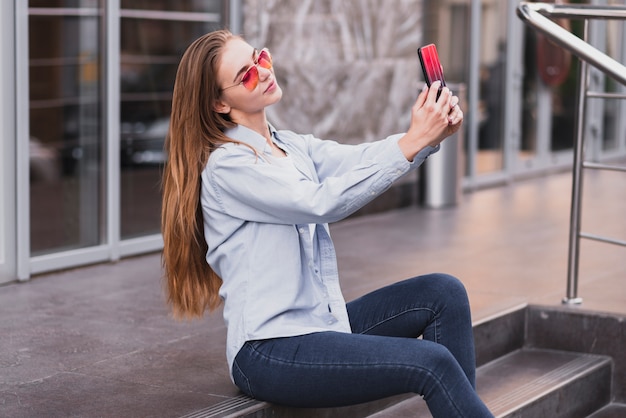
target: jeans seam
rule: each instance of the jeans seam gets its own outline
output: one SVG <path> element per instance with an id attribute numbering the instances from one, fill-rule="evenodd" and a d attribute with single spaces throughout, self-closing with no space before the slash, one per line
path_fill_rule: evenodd
<path id="1" fill-rule="evenodd" d="M 235 359 L 233 363 L 233 367 L 236 367 L 240 376 L 241 376 L 244 381 L 246 388 L 245 392 L 250 396 L 254 398 L 255 397 L 253 392 L 251 388 L 250 380 L 242 370 Z"/>
<path id="2" fill-rule="evenodd" d="M 403 311 L 395 315 L 387 317 L 383 320 L 376 323 L 367 328 L 362 330 L 361 334 L 364 334 L 380 325 L 381 325 L 389 321 L 397 318 L 403 315 L 414 311 L 418 311 L 425 310 L 430 312 L 435 317 L 436 321 L 439 317 L 438 313 L 433 310 L 429 308 L 412 308 Z M 439 328 L 435 325 L 435 332 Z"/>
<path id="3" fill-rule="evenodd" d="M 446 397 L 450 405 L 452 405 L 456 411 L 458 417 L 462 417 L 464 416 L 462 411 L 457 405 L 449 394 L 449 391 L 444 389 L 445 387 L 444 383 L 443 382 L 437 375 L 433 373 L 429 370 L 425 368 L 421 368 L 426 374 L 430 375 L 433 380 L 436 380 L 441 388 L 442 388 L 442 392 L 446 394 Z"/>
<path id="4" fill-rule="evenodd" d="M 393 363 L 378 363 L 377 365 L 365 364 L 357 362 L 353 363 L 342 362 L 340 363 L 329 363 L 307 362 L 288 360 L 286 360 L 268 355 L 263 352 L 258 350 L 252 344 L 250 347 L 255 353 L 261 357 L 280 363 L 295 365 L 310 366 L 319 366 L 319 365 L 336 367 L 347 366 L 347 367 L 364 366 L 369 368 L 378 366 L 383 365 L 389 366 L 390 365 L 400 367 L 417 367 L 413 364 Z"/>

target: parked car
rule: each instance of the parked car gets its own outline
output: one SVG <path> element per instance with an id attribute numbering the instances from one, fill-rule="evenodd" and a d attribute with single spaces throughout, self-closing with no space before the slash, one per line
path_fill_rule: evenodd
<path id="1" fill-rule="evenodd" d="M 167 134 L 169 126 L 169 118 L 161 118 L 147 124 L 143 122 L 123 122 L 121 125 L 121 164 L 124 166 L 150 166 L 163 164 L 167 157 L 164 148 L 164 144 Z"/>

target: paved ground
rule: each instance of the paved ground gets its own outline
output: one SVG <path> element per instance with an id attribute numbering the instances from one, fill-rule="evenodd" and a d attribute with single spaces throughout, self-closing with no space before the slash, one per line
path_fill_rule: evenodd
<path id="1" fill-rule="evenodd" d="M 0 286 L 0 417 L 137 416 L 177 417 L 215 404 L 238 394 L 230 383 L 225 364 L 225 331 L 219 311 L 198 321 L 182 323 L 172 320 L 164 303 L 159 253 L 106 264 L 46 275 L 25 283 Z M 344 292 L 348 300 L 393 281 L 426 272 L 441 271 L 461 277 L 468 289 L 476 322 L 525 303 L 558 304 L 565 294 L 571 177 L 568 173 L 519 182 L 514 185 L 484 190 L 465 195 L 457 207 L 437 210 L 411 208 L 346 220 L 330 226 L 337 248 Z M 626 313 L 626 248 L 583 240 L 580 268 L 580 294 L 584 299 L 583 306 L 571 308 Z M 583 230 L 626 240 L 626 183 L 621 172 L 592 172 L 586 173 Z"/>

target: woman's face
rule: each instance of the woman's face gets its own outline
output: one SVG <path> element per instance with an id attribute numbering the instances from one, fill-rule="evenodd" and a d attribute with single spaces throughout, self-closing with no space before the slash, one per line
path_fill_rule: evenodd
<path id="1" fill-rule="evenodd" d="M 266 107 L 279 101 L 282 96 L 282 91 L 275 78 L 270 56 L 267 52 L 258 51 L 241 39 L 232 37 L 224 46 L 217 74 L 218 82 L 221 89 L 220 103 L 225 107 L 216 110 L 221 113 L 228 113 L 235 122 L 242 116 L 263 111 Z"/>

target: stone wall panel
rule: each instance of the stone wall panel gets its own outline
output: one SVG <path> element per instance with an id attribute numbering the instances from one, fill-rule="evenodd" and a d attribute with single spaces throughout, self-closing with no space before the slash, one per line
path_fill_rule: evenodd
<path id="1" fill-rule="evenodd" d="M 323 0 L 244 0 L 244 36 L 253 46 L 270 48 L 275 60 L 276 75 L 284 93 L 282 101 L 268 109 L 268 118 L 280 129 L 289 129 L 302 133 L 312 133 L 320 138 L 337 140 L 346 143 L 358 143 L 375 140 L 388 135 L 407 130 L 410 118 L 410 110 L 422 84 L 416 50 L 421 41 L 422 0 L 347 0 L 343 1 Z"/>

